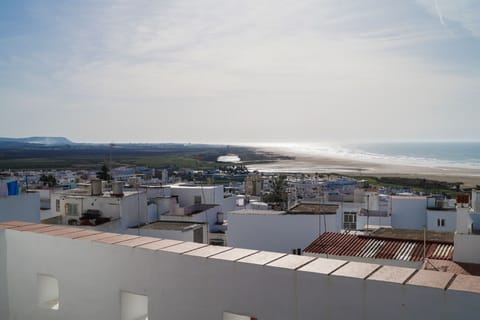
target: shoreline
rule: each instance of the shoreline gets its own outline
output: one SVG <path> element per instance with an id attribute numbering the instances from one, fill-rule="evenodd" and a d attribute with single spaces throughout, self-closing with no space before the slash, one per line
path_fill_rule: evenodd
<path id="1" fill-rule="evenodd" d="M 278 147 L 261 147 L 255 146 L 254 149 L 258 152 L 275 154 L 281 156 L 293 157 L 295 160 L 277 159 L 270 163 L 256 163 L 247 165 L 250 171 L 254 171 L 280 173 L 317 173 L 322 174 L 333 173 L 354 176 L 393 177 L 408 178 L 418 178 L 455 183 L 463 183 L 464 187 L 474 187 L 480 183 L 480 169 L 466 168 L 451 166 L 428 167 L 419 165 L 407 165 L 392 163 L 392 164 L 361 160 L 356 160 L 337 157 L 325 156 L 314 154 L 310 155 Z"/>

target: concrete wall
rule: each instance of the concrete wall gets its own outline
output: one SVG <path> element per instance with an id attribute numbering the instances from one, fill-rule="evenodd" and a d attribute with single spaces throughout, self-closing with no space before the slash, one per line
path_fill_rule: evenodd
<path id="1" fill-rule="evenodd" d="M 0 230 L 0 319 L 9 319 L 9 305 L 8 292 L 7 269 L 7 247 L 5 233 Z"/>
<path id="2" fill-rule="evenodd" d="M 427 210 L 427 229 L 431 231 L 451 232 L 455 232 L 457 223 L 456 210 L 448 210 L 444 211 L 440 210 Z M 443 219 L 445 224 L 444 226 L 438 225 L 438 219 Z"/>
<path id="3" fill-rule="evenodd" d="M 224 191 L 222 185 L 214 186 L 188 186 L 176 185 L 171 187 L 171 191 L 173 196 L 178 196 L 179 202 L 180 207 L 186 207 L 190 206 L 194 204 L 194 197 L 197 196 L 201 197 L 202 203 L 205 204 L 216 204 L 220 205 L 220 211 L 227 212 L 236 209 L 236 198 L 233 196 L 224 199 Z"/>
<path id="4" fill-rule="evenodd" d="M 122 197 L 96 196 L 89 196 L 87 195 L 77 196 L 62 194 L 52 194 L 51 203 L 51 210 L 56 213 L 64 215 L 66 221 L 71 218 L 79 219 L 82 214 L 88 210 L 99 210 L 102 214 L 103 217 L 109 217 L 113 219 L 122 218 L 123 224 L 125 228 L 136 224 L 140 217 L 140 222 L 145 222 L 147 218 L 147 198 L 145 192 L 140 191 L 138 194 L 130 194 L 127 196 Z M 65 204 L 77 204 L 78 207 L 77 216 L 65 216 Z M 60 212 L 56 211 L 56 201 L 60 200 Z"/>
<path id="5" fill-rule="evenodd" d="M 153 237 L 164 239 L 168 239 L 184 241 L 194 242 L 194 229 L 184 230 L 186 231 L 178 230 L 168 230 L 146 229 L 140 229 L 128 229 L 126 233 L 134 235 L 137 235 Z M 204 243 L 207 243 L 208 234 L 206 228 L 204 228 Z"/>
<path id="6" fill-rule="evenodd" d="M 425 197 L 408 197 L 392 196 L 391 199 L 391 203 L 392 215 L 391 219 L 393 228 L 423 230 L 426 225 L 426 209 L 427 201 Z"/>
<path id="7" fill-rule="evenodd" d="M 140 193 L 127 197 L 119 198 L 121 199 L 120 210 L 120 214 L 122 225 L 125 229 L 129 227 L 136 226 L 147 222 L 147 198 L 146 193 Z"/>
<path id="8" fill-rule="evenodd" d="M 474 211 L 480 211 L 480 190 L 476 190 L 474 189 L 473 188 L 472 193 L 471 205 Z"/>
<path id="9" fill-rule="evenodd" d="M 385 217 L 379 216 L 371 216 L 369 217 L 357 214 L 357 230 L 361 230 L 366 229 L 367 223 L 367 221 L 370 227 L 374 225 L 377 226 L 384 226 L 389 227 L 392 225 L 391 218 L 390 216 Z"/>
<path id="10" fill-rule="evenodd" d="M 13 196 L 4 197 L 0 197 L 0 222 L 5 221 L 14 221 L 12 220 L 20 221 L 33 222 L 37 223 L 40 222 L 40 194 L 36 192 L 30 193 L 23 193 L 19 195 Z"/>
<path id="11" fill-rule="evenodd" d="M 325 222 L 327 231 L 338 231 L 336 215 L 325 215 L 325 221 L 322 215 L 312 215 L 288 214 L 284 215 L 274 214 L 256 214 L 228 213 L 228 223 L 227 240 L 229 246 L 261 250 L 273 251 L 287 253 L 291 253 L 293 249 L 299 248 L 303 249 L 325 232 Z"/>
<path id="12" fill-rule="evenodd" d="M 147 296 L 149 319 L 179 319 L 222 320 L 223 312 L 247 315 L 263 320 L 358 319 L 477 319 L 480 294 L 388 282 L 294 270 L 276 266 L 222 260 L 158 251 L 99 243 L 94 241 L 74 240 L 33 233 L 5 230 L 8 244 L 7 258 L 8 289 L 1 285 L 0 292 L 8 291 L 10 315 L 2 309 L 0 319 L 18 319 L 55 320 L 60 319 L 79 320 L 90 319 L 117 320 L 121 318 L 121 291 Z M 59 281 L 59 310 L 42 309 L 37 304 L 37 274 L 50 275 Z"/>
<path id="13" fill-rule="evenodd" d="M 216 206 L 208 209 L 196 214 L 186 215 L 163 215 L 159 216 L 159 221 L 176 221 L 197 222 L 208 223 L 210 233 L 216 231 L 215 225 L 217 220 L 217 214 L 220 210 L 220 206 Z"/>
<path id="14" fill-rule="evenodd" d="M 480 264 L 480 235 L 472 234 L 465 234 L 455 233 L 454 238 L 455 249 L 454 252 L 454 261 L 460 262 Z"/>
<path id="15" fill-rule="evenodd" d="M 201 203 L 206 204 L 219 204 L 223 199 L 223 186 L 191 186 L 175 185 L 171 187 L 171 192 L 173 196 L 178 196 L 179 200 L 180 207 L 187 207 L 193 205 L 195 196 L 201 197 Z"/>
<path id="16" fill-rule="evenodd" d="M 409 261 L 390 259 L 383 259 L 369 258 L 353 256 L 343 256 L 337 255 L 333 256 L 325 254 L 319 254 L 315 253 L 305 252 L 304 255 L 313 257 L 328 258 L 350 261 L 360 262 L 365 263 L 371 263 L 399 267 L 404 267 L 408 268 L 421 269 L 422 265 L 423 265 L 423 261 L 418 262 L 414 261 Z"/>

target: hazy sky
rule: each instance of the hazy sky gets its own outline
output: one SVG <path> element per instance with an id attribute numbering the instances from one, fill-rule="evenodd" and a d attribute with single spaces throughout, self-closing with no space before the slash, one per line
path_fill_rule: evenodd
<path id="1" fill-rule="evenodd" d="M 160 1 L 16 1 L 0 1 L 0 136 L 64 136 L 76 141 L 165 141 L 178 142 L 313 141 L 362 139 L 367 140 L 459 139 L 480 140 L 480 0 L 401 0 L 243 1 L 224 0 Z"/>

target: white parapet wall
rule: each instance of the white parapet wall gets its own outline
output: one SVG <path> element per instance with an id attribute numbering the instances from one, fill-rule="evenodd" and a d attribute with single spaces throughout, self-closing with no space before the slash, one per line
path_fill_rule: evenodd
<path id="1" fill-rule="evenodd" d="M 284 214 L 281 212 L 262 210 L 252 210 L 248 211 L 240 210 L 228 212 L 228 229 L 227 233 L 228 245 L 245 248 L 261 250 L 266 250 L 287 253 L 291 253 L 293 249 L 301 248 L 302 250 L 327 230 L 333 232 L 338 231 L 337 220 L 337 215 L 299 214 Z"/>
<path id="2" fill-rule="evenodd" d="M 12 220 L 16 220 L 32 222 L 40 222 L 40 194 L 37 192 L 30 192 L 26 193 L 23 193 L 19 195 L 4 197 L 0 197 L 0 222 Z"/>
<path id="3" fill-rule="evenodd" d="M 90 230 L 41 225 L 20 226 L 0 231 L 0 319 L 75 320 L 93 319 L 114 320 L 138 317 L 152 319 L 187 319 L 210 320 L 255 318 L 261 320 L 326 319 L 477 319 L 480 300 L 480 281 L 478 277 L 458 276 L 448 273 L 318 258 L 236 248 L 209 246 L 203 244 L 101 233 Z M 58 309 L 40 307 L 38 293 L 39 275 L 55 279 L 51 284 L 58 285 L 58 296 L 53 299 Z M 10 226 L 0 225 L 2 229 Z"/>
<path id="4" fill-rule="evenodd" d="M 454 256 L 454 260 L 458 262 L 480 264 L 480 234 L 465 234 L 455 233 L 454 240 L 455 245 Z"/>

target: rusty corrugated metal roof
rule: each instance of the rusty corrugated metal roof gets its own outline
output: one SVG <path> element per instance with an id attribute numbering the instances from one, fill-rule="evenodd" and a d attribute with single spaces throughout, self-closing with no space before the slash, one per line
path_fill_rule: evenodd
<path id="1" fill-rule="evenodd" d="M 381 259 L 387 259 L 418 262 L 423 260 L 423 251 L 424 241 L 406 239 L 408 240 L 373 237 L 338 233 L 326 232 L 308 246 L 304 251 L 310 253 L 368 258 Z M 426 257 L 430 259 L 445 260 L 452 260 L 454 247 L 453 244 L 431 241 L 427 241 L 425 249 Z"/>

